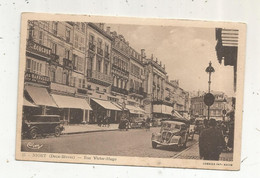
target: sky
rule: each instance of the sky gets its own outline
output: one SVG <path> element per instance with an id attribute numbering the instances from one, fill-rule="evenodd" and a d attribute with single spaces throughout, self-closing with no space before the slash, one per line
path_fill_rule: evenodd
<path id="1" fill-rule="evenodd" d="M 115 31 L 119 34 L 122 34 L 132 47 L 139 52 L 143 49 L 145 49 L 147 58 L 151 58 L 152 53 L 155 59 L 157 57 L 166 67 L 166 71 L 170 80 L 179 80 L 180 87 L 187 91 L 208 91 L 208 75 L 205 70 L 211 61 L 215 71 L 212 75 L 212 81 L 211 88 L 215 91 L 221 91 L 230 96 L 234 96 L 233 85 L 233 67 L 219 64 L 216 54 L 215 48 L 216 44 L 215 35 L 215 28 L 198 28 L 184 27 L 164 26 L 124 25 L 108 24 L 105 26 L 111 26 L 111 31 Z"/>

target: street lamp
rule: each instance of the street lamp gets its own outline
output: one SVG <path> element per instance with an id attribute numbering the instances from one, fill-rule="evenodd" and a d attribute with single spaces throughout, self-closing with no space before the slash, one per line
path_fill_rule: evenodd
<path id="1" fill-rule="evenodd" d="M 227 112 L 225 106 L 227 102 L 226 98 L 223 99 L 224 108 L 222 112 L 223 116 L 223 121 L 225 121 L 225 117 Z"/>
<path id="2" fill-rule="evenodd" d="M 209 84 L 208 89 L 208 93 L 210 93 L 211 77 L 211 73 L 215 72 L 215 70 L 212 66 L 212 64 L 210 60 L 209 65 L 206 69 L 206 72 L 209 73 L 209 77 L 208 86 Z"/>
<path id="3" fill-rule="evenodd" d="M 215 70 L 212 66 L 212 64 L 210 60 L 209 65 L 206 69 L 205 71 L 209 74 L 208 87 L 208 92 L 207 97 L 210 102 L 207 104 L 208 108 L 208 121 L 210 117 L 210 107 L 214 102 L 214 96 L 210 93 L 211 77 L 211 73 L 215 72 Z"/>

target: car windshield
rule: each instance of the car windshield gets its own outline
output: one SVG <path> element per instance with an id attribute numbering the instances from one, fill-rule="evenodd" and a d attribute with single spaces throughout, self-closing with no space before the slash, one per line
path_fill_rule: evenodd
<path id="1" fill-rule="evenodd" d="M 182 127 L 181 126 L 177 124 L 167 123 L 163 123 L 162 128 L 167 130 L 171 129 L 175 129 L 174 130 L 176 129 L 178 130 Z"/>

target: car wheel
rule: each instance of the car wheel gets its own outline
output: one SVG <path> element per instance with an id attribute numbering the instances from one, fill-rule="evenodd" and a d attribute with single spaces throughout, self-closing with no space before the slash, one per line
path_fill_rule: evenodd
<path id="1" fill-rule="evenodd" d="M 156 148 L 157 147 L 157 143 L 156 142 L 152 142 L 152 148 Z"/>
<path id="2" fill-rule="evenodd" d="M 30 138 L 32 139 L 36 139 L 37 137 L 37 129 L 33 129 L 31 130 L 30 131 Z"/>
<path id="3" fill-rule="evenodd" d="M 55 130 L 55 136 L 58 137 L 60 136 L 61 132 L 60 128 L 58 127 L 56 127 Z"/>

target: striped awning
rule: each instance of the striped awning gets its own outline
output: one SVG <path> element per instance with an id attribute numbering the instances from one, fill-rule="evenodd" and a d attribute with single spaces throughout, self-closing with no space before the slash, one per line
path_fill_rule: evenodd
<path id="1" fill-rule="evenodd" d="M 54 100 L 60 109 L 61 108 L 72 108 L 77 109 L 92 110 L 92 109 L 88 103 L 87 103 L 86 99 L 82 98 L 78 98 L 70 96 L 66 96 L 62 95 L 52 94 L 52 96 Z"/>

